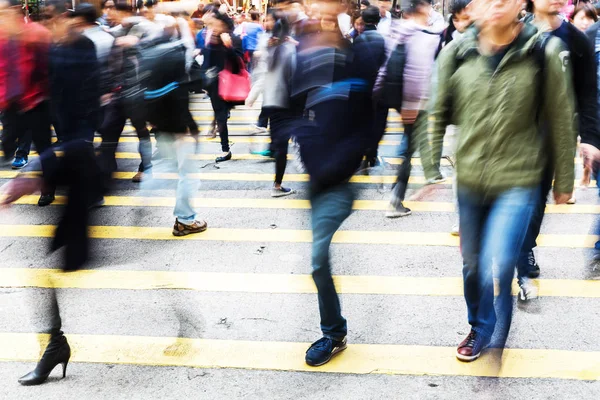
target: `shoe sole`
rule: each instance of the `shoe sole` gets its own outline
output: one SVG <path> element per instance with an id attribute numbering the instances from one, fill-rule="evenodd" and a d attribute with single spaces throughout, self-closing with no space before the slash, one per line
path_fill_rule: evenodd
<path id="1" fill-rule="evenodd" d="M 450 233 L 452 236 L 459 237 L 460 235 L 460 233 L 455 231 L 451 231 Z"/>
<path id="2" fill-rule="evenodd" d="M 182 231 L 178 231 L 174 229 L 172 233 L 175 236 L 179 237 L 188 235 L 192 234 L 201 233 L 207 230 L 207 226 L 203 226 L 205 227 L 200 228 L 197 230 L 192 230 L 186 229 Z"/>
<path id="3" fill-rule="evenodd" d="M 344 346 L 338 348 L 332 352 L 330 356 L 324 361 L 320 363 L 309 363 L 309 362 L 305 360 L 306 364 L 313 367 L 318 367 L 323 365 L 329 362 L 333 357 L 341 352 L 347 348 L 347 344 L 342 345 Z"/>
<path id="4" fill-rule="evenodd" d="M 527 276 L 530 278 L 534 279 L 539 277 L 540 275 L 540 271 L 537 271 L 533 272 L 529 272 Z"/>
<path id="5" fill-rule="evenodd" d="M 11 165 L 11 168 L 14 170 L 18 170 L 22 169 L 28 165 L 26 164 L 22 166 L 15 166 Z"/>
<path id="6" fill-rule="evenodd" d="M 471 362 L 476 360 L 480 357 L 483 350 L 478 353 L 478 354 L 471 356 L 467 356 L 459 354 L 457 350 L 456 357 L 457 359 L 464 362 Z"/>
<path id="7" fill-rule="evenodd" d="M 388 212 L 385 214 L 386 218 L 399 218 L 411 215 L 413 211 L 410 211 L 402 213 Z"/>
<path id="8" fill-rule="evenodd" d="M 294 190 L 291 191 L 286 193 L 271 194 L 271 197 L 276 198 L 284 197 L 287 196 L 291 195 L 296 194 L 296 191 Z"/>

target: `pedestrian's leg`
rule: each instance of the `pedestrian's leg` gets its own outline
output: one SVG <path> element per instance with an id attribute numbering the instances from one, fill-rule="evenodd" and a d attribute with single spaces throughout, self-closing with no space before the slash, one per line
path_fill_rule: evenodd
<path id="1" fill-rule="evenodd" d="M 32 135 L 32 139 L 38 153 L 41 154 L 51 147 L 50 111 L 48 102 L 43 102 L 35 108 L 27 113 L 26 112 L 27 123 Z M 40 206 L 47 206 L 53 202 L 55 198 L 55 187 L 51 185 L 45 184 L 42 191 L 38 204 Z"/>
<path id="2" fill-rule="evenodd" d="M 367 160 L 369 166 L 375 166 L 378 153 L 378 147 L 381 140 L 385 133 L 389 111 L 388 107 L 378 107 L 375 111 L 373 121 L 373 126 L 367 150 L 365 156 Z"/>
<path id="3" fill-rule="evenodd" d="M 197 172 L 194 159 L 192 157 L 194 153 L 194 145 L 184 140 L 187 136 L 182 134 L 178 134 L 174 143 L 177 161 L 178 173 L 179 177 L 176 195 L 176 202 L 174 212 L 176 219 L 172 235 L 181 236 L 205 231 L 208 228 L 206 222 L 196 220 L 196 212 L 192 205 L 192 196 L 196 192 L 198 180 L 193 178 L 192 174 Z"/>
<path id="4" fill-rule="evenodd" d="M 552 187 L 553 174 L 554 172 L 553 168 L 547 167 L 544 173 L 542 181 L 539 187 L 538 203 L 535 208 L 524 240 L 523 247 L 517 262 L 517 268 L 518 278 L 520 281 L 524 278 L 535 278 L 539 275 L 540 271 L 534 256 L 533 250 L 536 246 L 536 240 L 540 232 L 545 210 L 548 195 Z"/>
<path id="5" fill-rule="evenodd" d="M 504 348 L 511 323 L 513 303 L 512 290 L 512 283 L 514 275 L 514 267 L 516 263 L 525 238 L 530 220 L 538 204 L 539 194 L 538 188 L 513 188 L 499 195 L 492 204 L 483 231 L 481 255 L 481 261 L 490 265 L 490 276 L 492 261 L 496 265 L 499 284 L 499 292 L 496 301 L 497 323 L 495 336 L 497 340 L 495 347 Z"/>
<path id="6" fill-rule="evenodd" d="M 141 182 L 144 178 L 144 176 L 149 174 L 152 167 L 152 146 L 149 129 L 148 131 L 146 121 L 138 117 L 132 117 L 131 122 L 135 129 L 139 140 L 138 149 L 141 160 L 137 173 L 132 180 L 135 182 Z"/>
<path id="7" fill-rule="evenodd" d="M 319 307 L 321 318 L 321 328 L 324 336 L 336 339 L 340 339 L 346 336 L 347 332 L 346 320 L 342 316 L 340 303 L 331 274 L 329 249 L 333 236 L 343 222 L 351 213 L 354 194 L 349 184 L 342 184 L 311 197 L 311 214 L 313 237 L 312 254 L 313 276 L 318 291 Z"/>
<path id="8" fill-rule="evenodd" d="M 126 118 L 120 105 L 116 102 L 112 102 L 107 107 L 104 121 L 99 131 L 102 138 L 102 142 L 100 146 L 100 165 L 103 171 L 105 181 L 106 183 L 110 182 L 112 174 L 117 170 L 116 151 L 118 143 L 126 122 Z"/>
<path id="9" fill-rule="evenodd" d="M 15 155 L 19 133 L 22 128 L 19 126 L 20 122 L 18 110 L 16 106 L 11 106 L 5 110 L 2 119 L 3 126 L 2 139 L 2 147 L 4 154 L 4 159 L 8 162 L 12 160 Z"/>
<path id="10" fill-rule="evenodd" d="M 275 189 L 280 189 L 287 164 L 287 159 L 290 135 L 290 130 L 291 114 L 286 111 L 278 111 L 271 114 L 271 130 L 272 142 L 274 143 L 276 167 L 274 186 Z"/>

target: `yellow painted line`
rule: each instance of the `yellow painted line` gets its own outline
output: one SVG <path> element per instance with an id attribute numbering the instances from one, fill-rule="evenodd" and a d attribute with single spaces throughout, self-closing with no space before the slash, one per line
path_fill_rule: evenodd
<path id="1" fill-rule="evenodd" d="M 273 174 L 249 173 L 193 173 L 188 176 L 193 179 L 209 181 L 238 181 L 257 182 L 261 181 L 270 182 L 273 180 Z M 394 184 L 398 178 L 394 175 L 355 175 L 350 179 L 350 183 L 377 184 Z M 309 175 L 306 174 L 285 174 L 285 182 L 309 182 Z M 178 180 L 178 173 L 156 173 L 152 175 L 155 179 L 170 180 Z M 127 180 L 132 179 L 136 172 L 115 172 L 112 178 Z M 20 172 L 11 170 L 9 171 L 0 171 L 0 179 L 10 179 L 16 177 Z M 422 176 L 414 176 L 409 178 L 409 184 L 425 184 L 427 180 Z M 439 185 L 446 186 L 451 185 L 451 180 L 449 179 Z M 595 186 L 596 182 L 592 179 L 591 186 Z M 579 182 L 575 181 L 575 186 L 579 187 Z M 36 175 L 36 173 L 29 173 L 29 175 Z"/>
<path id="2" fill-rule="evenodd" d="M 309 200 L 279 199 L 224 198 L 193 198 L 192 202 L 196 208 L 239 208 L 262 209 L 311 209 Z M 153 196 L 149 197 L 137 196 L 105 196 L 105 206 L 147 207 L 173 207 L 175 203 L 175 197 L 161 197 Z M 600 214 L 600 205 L 585 205 L 581 204 L 571 205 L 561 205 L 547 204 L 546 209 L 546 214 Z M 427 202 L 405 201 L 404 204 L 413 211 L 422 212 L 454 212 L 455 208 L 452 202 Z M 372 211 L 381 211 L 386 210 L 389 204 L 388 200 L 354 200 L 353 210 Z M 22 205 L 36 205 L 39 198 L 37 194 L 21 197 L 15 204 Z M 67 196 L 57 196 L 53 205 L 64 205 L 67 201 Z"/>
<path id="3" fill-rule="evenodd" d="M 311 275 L 202 272 L 98 270 L 87 270 L 65 273 L 50 269 L 18 268 L 0 268 L 0 288 L 44 288 L 89 289 L 146 290 L 168 289 L 210 292 L 233 292 L 295 294 L 308 294 L 317 292 Z M 388 276 L 334 276 L 334 281 L 338 292 L 342 294 L 438 296 L 463 296 L 463 279 L 459 277 L 410 277 Z M 543 279 L 534 281 L 541 297 L 559 297 L 600 298 L 600 281 L 587 280 Z M 518 294 L 519 288 L 515 279 L 512 291 L 514 296 Z"/>
<path id="4" fill-rule="evenodd" d="M 579 380 L 600 380 L 600 352 L 571 351 L 544 349 L 505 349 L 502 358 L 502 368 L 495 367 L 494 363 L 487 362 L 489 355 L 484 354 L 480 360 L 472 363 L 462 363 L 455 358 L 456 347 L 404 345 L 350 344 L 346 350 L 327 364 L 317 368 L 307 366 L 304 362 L 304 355 L 310 343 L 203 339 L 131 336 L 71 334 L 67 335 L 72 351 L 71 362 L 158 366 L 170 366 L 259 370 L 359 374 L 474 376 L 512 378 L 545 378 Z M 49 336 L 30 333 L 0 333 L 0 359 L 8 361 L 37 361 L 41 350 L 49 340 Z"/>
<path id="5" fill-rule="evenodd" d="M 312 239 L 310 230 L 275 229 L 209 228 L 206 232 L 182 237 L 173 236 L 170 227 L 105 226 L 104 226 L 90 226 L 89 231 L 90 237 L 100 239 L 160 240 L 224 241 L 229 242 L 274 242 L 297 243 L 310 243 Z M 387 231 L 355 231 L 343 230 L 336 233 L 333 238 L 333 243 L 346 244 L 380 244 L 413 246 L 459 246 L 459 238 L 444 232 L 409 232 Z M 598 237 L 591 235 L 579 235 L 546 234 L 538 236 L 538 246 L 564 248 L 589 248 L 594 246 Z M 18 225 L 0 224 L 0 237 L 52 237 L 56 226 L 48 225 Z"/>

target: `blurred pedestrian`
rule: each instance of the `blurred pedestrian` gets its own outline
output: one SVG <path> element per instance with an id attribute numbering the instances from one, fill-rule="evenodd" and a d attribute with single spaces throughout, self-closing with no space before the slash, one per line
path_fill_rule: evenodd
<path id="1" fill-rule="evenodd" d="M 2 119 L 3 126 L 2 141 L 5 162 L 12 162 L 12 169 L 21 169 L 27 165 L 32 140 L 39 154 L 51 147 L 50 113 L 49 104 L 50 93 L 49 88 L 49 51 L 52 38 L 50 32 L 42 26 L 33 22 L 25 23 L 21 2 L 14 0 L 3 0 L 0 18 L 0 110 L 3 114 Z M 54 202 L 54 189 L 47 186 L 42 189 L 42 194 L 38 202 L 38 206 L 45 206 Z"/>

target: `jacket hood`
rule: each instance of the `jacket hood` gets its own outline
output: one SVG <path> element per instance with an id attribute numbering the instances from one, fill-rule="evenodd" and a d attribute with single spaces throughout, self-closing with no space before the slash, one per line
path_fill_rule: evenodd
<path id="1" fill-rule="evenodd" d="M 523 57 L 531 53 L 540 36 L 543 35 L 536 27 L 530 24 L 522 24 L 522 29 L 516 39 L 513 43 L 509 52 L 512 57 Z M 463 60 L 474 54 L 480 54 L 478 46 L 480 30 L 475 26 L 470 27 L 456 43 L 457 49 L 456 51 L 457 59 Z"/>
<path id="2" fill-rule="evenodd" d="M 444 30 L 444 25 L 435 24 L 434 26 L 425 26 L 418 24 L 411 20 L 393 20 L 392 24 L 396 24 L 396 30 L 398 35 L 401 39 L 401 42 L 406 42 L 413 36 L 419 32 L 422 32 L 434 35 L 441 35 Z"/>

